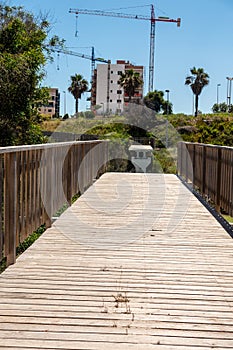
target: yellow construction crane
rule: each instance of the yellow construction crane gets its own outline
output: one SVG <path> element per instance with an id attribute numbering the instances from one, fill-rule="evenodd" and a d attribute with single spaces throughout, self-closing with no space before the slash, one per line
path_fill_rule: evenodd
<path id="1" fill-rule="evenodd" d="M 176 23 L 179 28 L 181 22 L 180 18 L 175 19 L 171 19 L 168 17 L 160 17 L 156 18 L 155 15 L 154 6 L 150 4 L 151 8 L 151 12 L 150 16 L 138 15 L 128 14 L 113 12 L 108 12 L 99 10 L 77 9 L 71 9 L 70 8 L 69 13 L 74 13 L 77 15 L 81 14 L 94 15 L 113 17 L 124 18 L 128 19 L 145 20 L 150 21 L 151 25 L 150 36 L 150 41 L 149 74 L 149 92 L 153 91 L 154 69 L 155 44 L 155 23 L 158 22 L 172 22 Z"/>

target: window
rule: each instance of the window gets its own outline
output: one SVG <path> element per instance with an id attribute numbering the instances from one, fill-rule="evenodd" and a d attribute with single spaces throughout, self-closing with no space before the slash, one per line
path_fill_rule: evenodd
<path id="1" fill-rule="evenodd" d="M 110 102 L 112 102 L 112 99 L 110 99 Z"/>
<path id="2" fill-rule="evenodd" d="M 137 155 L 138 154 L 134 151 L 132 151 L 130 152 L 131 156 L 132 157 L 136 157 Z"/>
<path id="3" fill-rule="evenodd" d="M 112 91 L 114 90 L 110 90 L 110 93 L 114 92 Z"/>
<path id="4" fill-rule="evenodd" d="M 111 71 L 111 74 L 113 74 L 113 71 Z"/>
<path id="5" fill-rule="evenodd" d="M 111 80 L 111 83 L 113 83 L 113 80 Z"/>
<path id="6" fill-rule="evenodd" d="M 143 158 L 144 156 L 144 152 L 141 152 L 140 150 L 139 154 L 139 158 Z"/>
<path id="7" fill-rule="evenodd" d="M 51 113 L 52 111 L 52 109 L 48 109 L 48 112 Z"/>
<path id="8" fill-rule="evenodd" d="M 122 71 L 118 71 L 118 75 L 122 75 Z"/>
<path id="9" fill-rule="evenodd" d="M 121 109 L 117 109 L 116 112 L 118 114 L 122 113 L 121 112 Z"/>
<path id="10" fill-rule="evenodd" d="M 117 101 L 117 103 L 121 103 L 122 102 L 119 98 Z"/>
<path id="11" fill-rule="evenodd" d="M 117 90 L 117 94 L 122 94 L 122 90 Z"/>

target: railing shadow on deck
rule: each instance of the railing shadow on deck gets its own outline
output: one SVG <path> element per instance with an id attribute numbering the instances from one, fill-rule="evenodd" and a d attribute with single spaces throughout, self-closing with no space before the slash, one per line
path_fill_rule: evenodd
<path id="1" fill-rule="evenodd" d="M 0 147 L 0 257 L 0 261 L 5 257 L 7 266 L 14 263 L 16 259 L 16 247 L 30 235 L 34 231 L 44 224 L 47 228 L 51 226 L 52 216 L 66 204 L 70 205 L 73 196 L 82 192 L 92 184 L 94 179 L 99 176 L 105 171 L 105 166 L 107 158 L 107 151 L 108 145 L 107 141 L 81 141 L 77 142 L 69 142 L 26 146 Z"/>

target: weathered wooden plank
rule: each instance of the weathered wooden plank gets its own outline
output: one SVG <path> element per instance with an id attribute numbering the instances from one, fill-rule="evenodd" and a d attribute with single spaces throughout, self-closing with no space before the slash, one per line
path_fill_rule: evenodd
<path id="1" fill-rule="evenodd" d="M 112 327 L 112 333 L 110 334 L 96 332 L 95 334 L 87 331 L 85 333 L 79 332 L 74 333 L 58 332 L 50 332 L 48 329 L 43 332 L 19 331 L 0 331 L 0 335 L 4 338 L 0 341 L 3 345 L 7 344 L 8 340 L 14 339 L 17 343 L 17 345 L 26 341 L 37 346 L 40 344 L 45 346 L 52 343 L 54 347 L 61 343 L 64 349 L 70 342 L 72 345 L 77 344 L 79 347 L 82 343 L 86 345 L 90 342 L 95 342 L 98 349 L 98 343 L 106 344 L 114 346 L 114 344 L 122 344 L 126 345 L 130 344 L 134 345 L 143 344 L 145 349 L 148 345 L 151 346 L 162 345 L 191 346 L 196 345 L 197 347 L 202 346 L 207 346 L 211 348 L 216 347 L 232 348 L 233 344 L 233 340 L 226 338 L 221 339 L 213 337 L 208 337 L 204 338 L 200 337 L 194 337 L 192 332 L 186 335 L 182 334 L 180 336 L 175 334 L 167 336 L 155 331 L 155 335 L 149 336 L 151 335 L 132 334 L 132 330 L 131 327 L 127 327 L 118 334 L 117 327 Z"/>
<path id="2" fill-rule="evenodd" d="M 232 240 L 222 228 L 201 204 L 181 184 L 175 176 L 132 174 L 105 174 L 41 236 L 37 242 L 18 258 L 17 263 L 6 270 L 0 277 L 0 349 L 67 349 L 105 350 L 111 348 L 117 349 L 160 350 L 205 350 L 217 347 L 222 350 L 233 348 L 233 333 L 232 329 L 233 283 Z"/>

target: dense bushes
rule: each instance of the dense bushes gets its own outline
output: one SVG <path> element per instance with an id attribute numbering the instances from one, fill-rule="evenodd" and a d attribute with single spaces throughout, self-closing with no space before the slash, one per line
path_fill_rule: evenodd
<path id="1" fill-rule="evenodd" d="M 115 157 L 117 161 L 111 160 L 109 163 L 109 170 L 114 171 L 129 171 L 130 166 L 126 160 L 129 156 L 128 151 L 129 144 L 135 139 L 138 143 L 140 138 L 144 138 L 148 144 L 152 139 L 155 148 L 154 155 L 154 164 L 153 171 L 159 172 L 172 173 L 176 172 L 176 158 L 175 151 L 177 142 L 182 140 L 190 142 L 194 142 L 233 146 L 233 115 L 223 113 L 213 114 L 199 115 L 198 117 L 182 114 L 170 115 L 166 117 L 158 114 L 155 118 L 153 127 L 151 127 L 149 132 L 137 126 L 128 124 L 124 117 L 115 117 L 100 119 L 96 118 L 92 119 L 81 118 L 75 119 L 69 119 L 65 121 L 50 122 L 48 121 L 44 122 L 44 128 L 48 129 L 53 123 L 53 127 L 58 131 L 73 132 L 80 134 L 85 133 L 97 135 L 101 139 L 107 139 L 111 140 L 109 147 L 109 155 L 110 159 Z M 166 121 L 165 117 L 170 121 L 166 130 Z M 168 151 L 165 147 L 168 142 Z"/>
<path id="2" fill-rule="evenodd" d="M 193 142 L 197 142 L 209 144 L 213 144 L 229 146 L 233 146 L 233 116 L 225 113 L 220 114 L 212 114 L 200 115 L 197 117 L 181 115 L 174 115 L 170 117 L 170 122 L 177 130 L 185 141 Z"/>

